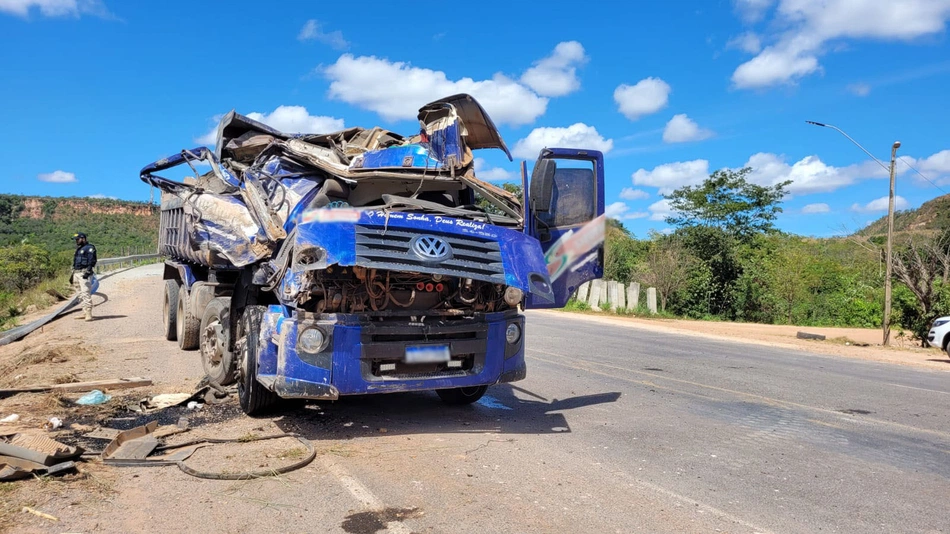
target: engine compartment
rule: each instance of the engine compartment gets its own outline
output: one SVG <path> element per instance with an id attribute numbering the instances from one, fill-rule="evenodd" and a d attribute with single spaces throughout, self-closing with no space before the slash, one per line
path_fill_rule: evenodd
<path id="1" fill-rule="evenodd" d="M 349 267 L 329 266 L 322 270 L 307 271 L 306 279 L 295 298 L 298 308 L 311 313 L 345 313 L 380 312 L 397 310 L 418 311 L 430 311 L 462 315 L 475 312 L 496 312 L 513 308 L 504 298 L 508 286 L 467 278 L 458 278 L 437 274 L 406 272 L 373 269 L 357 266 Z M 518 295 L 509 295 L 510 300 L 517 296 L 520 303 L 520 291 L 512 287 Z"/>

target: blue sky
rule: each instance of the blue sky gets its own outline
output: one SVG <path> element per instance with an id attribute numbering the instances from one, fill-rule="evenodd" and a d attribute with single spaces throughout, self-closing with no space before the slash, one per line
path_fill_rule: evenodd
<path id="1" fill-rule="evenodd" d="M 363 3 L 358 10 L 344 2 L 249 3 L 134 2 L 115 0 L 0 0 L 0 34 L 5 54 L 0 57 L 0 99 L 2 106 L 0 192 L 60 196 L 100 195 L 147 201 L 149 188 L 138 180 L 138 169 L 153 160 L 201 142 L 215 124 L 215 117 L 234 108 L 290 132 L 379 125 L 406 134 L 416 131 L 415 111 L 423 103 L 458 92 L 471 92 L 487 108 L 517 159 L 512 163 L 498 150 L 478 151 L 480 176 L 498 181 L 516 177 L 520 158 L 531 162 L 543 145 L 599 148 L 607 153 L 607 201 L 613 214 L 638 236 L 665 228 L 663 192 L 699 182 L 716 168 L 753 166 L 752 180 L 765 185 L 793 179 L 778 226 L 793 233 L 822 236 L 855 230 L 886 213 L 887 173 L 836 131 L 804 124 L 811 119 L 840 127 L 886 163 L 892 142 L 900 139 L 897 188 L 899 208 L 912 207 L 950 191 L 950 115 L 946 88 L 950 85 L 949 0 L 769 0 L 629 2 L 606 8 L 551 0 L 540 10 L 530 2 L 481 1 L 469 7 L 429 9 L 396 2 Z M 910 169 L 905 160 L 937 186 Z"/>

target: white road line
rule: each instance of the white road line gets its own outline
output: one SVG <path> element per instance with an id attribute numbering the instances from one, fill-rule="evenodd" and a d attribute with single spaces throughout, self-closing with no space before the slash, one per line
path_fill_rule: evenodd
<path id="1" fill-rule="evenodd" d="M 322 456 L 321 461 L 328 471 L 336 477 L 339 481 L 354 497 L 358 501 L 366 508 L 374 510 L 383 510 L 385 507 L 381 500 L 376 496 L 358 480 L 351 475 L 345 468 L 338 464 L 330 457 L 326 456 Z M 412 530 L 400 521 L 392 521 L 387 523 L 387 531 L 394 534 L 412 534 Z"/>
<path id="2" fill-rule="evenodd" d="M 727 512 L 657 485 L 647 481 L 639 479 L 634 479 L 636 483 L 655 492 L 692 505 L 697 508 L 704 510 L 723 519 L 727 520 L 750 529 L 757 534 L 771 534 L 771 531 L 759 527 Z"/>
<path id="3" fill-rule="evenodd" d="M 903 385 L 891 383 L 887 383 L 887 385 L 897 387 L 917 390 L 929 392 L 933 393 L 946 394 L 944 395 L 950 394 L 950 392 L 930 389 Z"/>

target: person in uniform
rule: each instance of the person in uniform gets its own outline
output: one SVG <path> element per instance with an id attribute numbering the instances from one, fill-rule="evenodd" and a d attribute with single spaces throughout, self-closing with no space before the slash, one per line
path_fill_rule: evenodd
<path id="1" fill-rule="evenodd" d="M 88 243 L 87 236 L 80 232 L 73 235 L 77 248 L 74 255 L 73 266 L 72 281 L 78 288 L 81 305 L 84 312 L 84 319 L 87 321 L 93 321 L 92 310 L 93 307 L 91 295 L 91 290 L 93 270 L 97 262 L 97 254 L 94 245 Z"/>

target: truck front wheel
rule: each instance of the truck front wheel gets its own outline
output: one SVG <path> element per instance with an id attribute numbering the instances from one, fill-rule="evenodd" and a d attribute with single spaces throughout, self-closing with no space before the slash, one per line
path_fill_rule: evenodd
<path id="1" fill-rule="evenodd" d="M 238 341 L 236 345 L 236 349 L 238 356 L 238 397 L 243 412 L 248 415 L 258 415 L 272 409 L 279 401 L 279 397 L 265 388 L 257 380 L 257 375 L 260 335 L 260 329 L 265 310 L 264 306 L 247 306 L 244 311 L 238 327 Z"/>
<path id="2" fill-rule="evenodd" d="M 177 318 L 179 289 L 177 281 L 173 280 L 166 280 L 165 285 L 163 301 L 163 326 L 165 339 L 171 341 L 175 341 L 177 337 Z"/>
<path id="3" fill-rule="evenodd" d="M 206 308 L 201 320 L 200 333 L 200 346 L 202 365 L 209 380 L 223 386 L 234 383 L 234 367 L 233 354 L 228 348 L 226 316 L 226 312 L 230 305 L 230 299 L 219 297 L 211 300 Z"/>
<path id="4" fill-rule="evenodd" d="M 468 387 L 449 389 L 440 389 L 436 391 L 441 400 L 447 404 L 454 405 L 465 405 L 473 403 L 479 400 L 487 392 L 487 386 L 476 386 L 474 387 Z"/>

